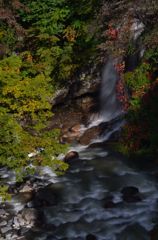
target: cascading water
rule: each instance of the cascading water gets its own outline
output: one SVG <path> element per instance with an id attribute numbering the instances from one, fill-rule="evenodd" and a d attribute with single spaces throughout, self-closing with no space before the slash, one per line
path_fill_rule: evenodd
<path id="1" fill-rule="evenodd" d="M 88 127 L 89 128 L 96 126 L 102 122 L 108 122 L 122 115 L 123 111 L 122 110 L 121 104 L 118 99 L 116 91 L 116 85 L 119 80 L 119 75 L 114 66 L 114 61 L 111 59 L 109 59 L 103 68 L 101 81 L 100 98 L 100 108 L 99 112 L 97 116 L 92 116 L 90 123 Z"/>
<path id="2" fill-rule="evenodd" d="M 154 173 L 140 172 L 133 168 L 128 166 L 128 161 L 105 147 L 92 147 L 91 145 L 82 147 L 76 145 L 73 150 L 79 151 L 80 159 L 72 161 L 69 171 L 63 176 L 56 179 L 43 193 L 44 204 L 39 208 L 40 214 L 42 222 L 39 228 L 33 228 L 29 231 L 25 230 L 22 235 L 28 240 L 119 240 L 150 240 L 149 231 L 153 228 L 158 208 L 157 204 L 158 194 L 158 184 L 153 180 Z M 110 121 L 111 128 L 105 132 L 103 140 L 107 140 L 113 132 L 114 132 L 123 124 L 119 120 L 111 121 L 121 114 L 121 108 L 116 96 L 116 84 L 118 76 L 111 59 L 105 67 L 103 73 L 101 96 L 101 109 L 102 121 Z M 130 186 L 139 189 L 140 198 L 125 200 L 121 190 Z M 38 201 L 35 195 L 35 199 L 27 204 L 25 208 L 35 208 Z M 58 201 L 51 203 L 49 198 L 55 195 Z M 92 139 L 92 142 L 98 142 L 98 139 Z M 49 206 L 44 203 L 49 200 Z"/>
<path id="3" fill-rule="evenodd" d="M 121 114 L 121 105 L 118 99 L 117 100 L 116 89 L 116 84 L 119 79 L 118 73 L 117 72 L 115 68 L 112 60 L 108 60 L 108 61 L 103 70 L 102 76 L 101 91 L 100 97 L 101 111 L 101 115 L 104 120 L 105 121 L 109 121 L 115 118 Z"/>

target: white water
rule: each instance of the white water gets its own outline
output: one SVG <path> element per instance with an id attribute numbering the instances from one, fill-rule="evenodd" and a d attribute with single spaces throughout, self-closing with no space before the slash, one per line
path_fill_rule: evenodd
<path id="1" fill-rule="evenodd" d="M 113 119 L 120 115 L 122 111 L 121 106 L 117 98 L 116 91 L 116 84 L 119 78 L 118 74 L 114 67 L 113 62 L 112 60 L 109 60 L 105 66 L 103 70 L 102 76 L 101 91 L 100 99 L 101 105 L 101 115 L 104 119 L 105 122 L 108 122 Z"/>
<path id="2" fill-rule="evenodd" d="M 60 199 L 55 206 L 44 207 L 40 209 L 43 213 L 45 226 L 52 224 L 52 229 L 48 230 L 44 228 L 32 230 L 27 236 L 29 240 L 85 240 L 88 234 L 94 234 L 98 240 L 150 240 L 148 232 L 153 228 L 158 209 L 157 203 L 158 197 L 158 183 L 152 179 L 152 173 L 142 172 L 129 166 L 128 161 L 123 159 L 121 156 L 117 156 L 105 147 L 101 147 L 93 148 L 89 146 L 93 143 L 100 142 L 107 140 L 114 132 L 119 130 L 124 123 L 122 120 L 110 122 L 110 128 L 105 131 L 101 138 L 91 140 L 91 143 L 87 146 L 78 145 L 74 146 L 70 149 L 79 152 L 80 159 L 73 162 L 68 173 L 62 177 L 58 177 L 47 167 L 42 169 L 43 173 L 43 181 L 53 182 L 55 188 L 55 185 L 61 183 Z M 110 121 L 122 114 L 120 105 L 116 96 L 115 88 L 118 77 L 111 60 L 105 67 L 103 73 L 101 96 L 101 111 L 99 117 L 95 119 L 89 124 L 88 129 L 103 122 Z M 134 186 L 138 188 L 142 197 L 142 201 L 134 203 L 127 203 L 123 201 L 121 189 L 127 186 Z M 113 208 L 104 208 L 105 199 L 108 195 L 113 196 L 113 201 L 117 205 Z M 15 198 L 13 204 L 17 212 L 21 208 L 21 205 Z M 87 128 L 83 126 L 82 133 L 84 133 Z"/>

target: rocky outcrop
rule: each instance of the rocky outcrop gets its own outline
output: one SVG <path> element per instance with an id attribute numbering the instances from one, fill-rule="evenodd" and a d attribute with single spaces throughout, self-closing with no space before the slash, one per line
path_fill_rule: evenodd
<path id="1" fill-rule="evenodd" d="M 87 66 L 88 70 L 81 70 L 80 74 L 76 77 L 74 77 L 74 78 L 68 86 L 57 91 L 54 95 L 53 99 L 51 99 L 51 102 L 53 106 L 55 106 L 59 104 L 63 104 L 66 102 L 71 102 L 75 99 L 77 99 L 91 95 L 98 92 L 100 87 L 101 80 L 101 76 L 100 75 L 101 69 L 98 69 L 97 65 L 94 64 L 94 66 Z"/>

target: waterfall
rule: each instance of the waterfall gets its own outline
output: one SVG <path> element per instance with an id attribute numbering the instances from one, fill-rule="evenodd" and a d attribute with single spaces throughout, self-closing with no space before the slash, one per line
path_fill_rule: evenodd
<path id="1" fill-rule="evenodd" d="M 102 77 L 101 88 L 100 97 L 101 111 L 101 115 L 104 120 L 106 122 L 111 120 L 115 118 L 120 115 L 122 111 L 121 109 L 121 105 L 116 95 L 116 84 L 119 79 L 119 76 L 113 64 L 113 62 L 110 58 L 106 64 L 103 70 Z"/>

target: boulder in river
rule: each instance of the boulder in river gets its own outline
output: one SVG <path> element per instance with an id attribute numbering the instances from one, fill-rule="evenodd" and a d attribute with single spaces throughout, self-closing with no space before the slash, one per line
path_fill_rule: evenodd
<path id="1" fill-rule="evenodd" d="M 96 236 L 92 234 L 88 234 L 86 237 L 86 240 L 97 240 Z"/>
<path id="2" fill-rule="evenodd" d="M 71 151 L 67 153 L 64 159 L 64 161 L 69 163 L 70 161 L 78 158 L 79 156 L 79 154 L 75 151 Z"/>
<path id="3" fill-rule="evenodd" d="M 32 203 L 33 206 L 37 208 L 44 207 L 53 206 L 57 204 L 58 204 L 58 202 L 60 198 L 61 187 L 63 187 L 59 184 L 49 184 L 49 185 L 45 187 L 38 190 L 34 197 L 34 199 Z"/>
<path id="4" fill-rule="evenodd" d="M 104 199 L 104 203 L 103 207 L 106 209 L 110 208 L 114 208 L 116 205 L 113 201 L 113 196 L 108 196 Z"/>
<path id="5" fill-rule="evenodd" d="M 131 186 L 127 186 L 129 187 L 125 187 L 121 190 L 122 196 L 122 197 L 124 201 L 129 203 L 138 202 L 142 200 L 140 194 L 139 189 L 137 187 Z"/>

